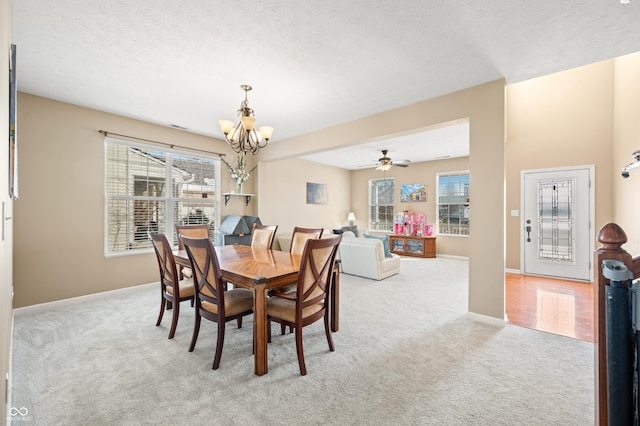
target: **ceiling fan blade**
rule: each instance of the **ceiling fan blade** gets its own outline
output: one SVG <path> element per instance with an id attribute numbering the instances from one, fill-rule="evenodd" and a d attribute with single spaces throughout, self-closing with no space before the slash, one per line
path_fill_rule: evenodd
<path id="1" fill-rule="evenodd" d="M 409 166 L 409 164 L 401 163 L 395 163 L 394 161 L 393 166 L 402 167 L 404 167 L 405 168 Z"/>

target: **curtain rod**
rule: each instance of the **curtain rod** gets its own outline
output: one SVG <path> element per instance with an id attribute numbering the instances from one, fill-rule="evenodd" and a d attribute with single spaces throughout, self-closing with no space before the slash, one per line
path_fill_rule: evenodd
<path id="1" fill-rule="evenodd" d="M 141 141 L 149 142 L 166 146 L 168 146 L 171 148 L 181 148 L 189 150 L 202 152 L 210 154 L 218 155 L 220 157 L 227 155 L 223 153 L 221 153 L 208 151 L 179 145 L 162 142 L 131 136 L 101 130 L 98 131 L 106 137 L 110 136 L 108 135 L 118 136 Z"/>

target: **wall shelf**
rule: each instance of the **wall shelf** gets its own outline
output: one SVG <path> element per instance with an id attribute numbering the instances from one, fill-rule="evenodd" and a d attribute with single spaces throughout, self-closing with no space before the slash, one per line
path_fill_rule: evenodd
<path id="1" fill-rule="evenodd" d="M 224 196 L 225 202 L 225 207 L 232 196 L 238 196 L 245 197 L 245 204 L 247 207 L 249 203 L 251 199 L 251 198 L 255 196 L 255 194 L 232 193 L 231 193 L 223 193 L 222 195 Z"/>

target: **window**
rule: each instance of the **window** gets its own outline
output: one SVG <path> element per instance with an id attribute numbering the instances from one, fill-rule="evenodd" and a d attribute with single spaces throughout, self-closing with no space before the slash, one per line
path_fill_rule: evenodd
<path id="1" fill-rule="evenodd" d="M 372 230 L 389 232 L 392 231 L 394 222 L 394 181 L 392 177 L 391 179 L 369 179 L 369 221 L 368 228 Z"/>
<path id="2" fill-rule="evenodd" d="M 219 216 L 218 208 L 219 204 L 219 158 L 174 152 L 167 152 L 157 148 L 105 138 L 105 254 L 109 255 L 139 251 L 148 251 L 152 246 L 146 232 L 158 232 L 165 233 L 170 242 L 177 246 L 174 224 L 209 224 L 212 234 Z"/>
<path id="3" fill-rule="evenodd" d="M 469 223 L 469 210 L 470 206 L 469 189 L 469 172 L 456 172 L 454 173 L 442 173 L 437 175 L 438 228 L 436 233 L 448 235 L 469 235 L 470 224 Z"/>

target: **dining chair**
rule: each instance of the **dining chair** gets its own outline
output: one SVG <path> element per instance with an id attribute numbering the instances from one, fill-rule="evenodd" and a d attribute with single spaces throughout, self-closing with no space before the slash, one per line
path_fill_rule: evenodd
<path id="1" fill-rule="evenodd" d="M 295 254 L 302 254 L 305 244 L 308 239 L 317 239 L 322 238 L 323 228 L 310 228 L 294 227 L 290 249 L 290 253 Z"/>
<path id="2" fill-rule="evenodd" d="M 294 227 L 289 253 L 301 255 L 305 247 L 307 240 L 312 239 L 320 239 L 322 236 L 323 228 L 312 228 Z M 290 284 L 281 288 L 280 291 L 284 293 L 294 293 L 296 290 L 296 284 Z M 281 331 L 284 335 L 286 328 L 284 324 L 281 324 Z M 292 327 L 289 332 L 293 332 Z"/>
<path id="3" fill-rule="evenodd" d="M 278 225 L 263 225 L 255 223 L 254 222 L 253 227 L 251 241 L 251 246 L 258 248 L 266 248 L 271 249 L 273 244 Z"/>
<path id="4" fill-rule="evenodd" d="M 304 249 L 306 241 L 309 239 L 317 239 L 321 238 L 323 232 L 323 228 L 310 228 L 294 227 L 290 248 L 289 249 L 290 253 L 295 254 L 301 255 Z M 283 292 L 294 292 L 296 287 L 294 283 L 293 284 L 283 287 L 280 291 Z M 284 331 L 284 325 L 283 328 Z"/>
<path id="5" fill-rule="evenodd" d="M 271 342 L 271 320 L 294 329 L 298 361 L 301 375 L 306 375 L 302 336 L 302 328 L 324 318 L 325 332 L 330 351 L 335 350 L 330 327 L 330 294 L 333 277 L 333 271 L 336 254 L 342 236 L 338 235 L 330 238 L 320 239 L 310 239 L 306 242 L 301 261 L 295 293 L 284 293 L 274 290 L 267 302 L 267 322 L 268 342 Z"/>
<path id="6" fill-rule="evenodd" d="M 175 225 L 175 227 L 178 243 L 178 250 L 184 250 L 184 246 L 179 236 L 182 235 L 193 238 L 210 238 L 209 228 L 209 224 L 192 224 L 190 225 Z M 192 272 L 190 268 L 186 267 L 182 267 L 179 271 L 181 278 L 185 276 L 188 277 L 192 277 Z"/>
<path id="7" fill-rule="evenodd" d="M 194 285 L 192 280 L 188 278 L 181 280 L 178 274 L 174 257 L 171 247 L 165 235 L 158 233 L 148 233 L 149 237 L 152 241 L 158 263 L 160 275 L 161 293 L 161 301 L 160 312 L 157 321 L 156 326 L 160 326 L 165 309 L 173 309 L 172 320 L 168 339 L 172 339 L 174 337 L 178 321 L 180 309 L 180 302 L 190 300 L 193 307 L 194 305 Z"/>
<path id="8" fill-rule="evenodd" d="M 214 360 L 212 368 L 218 369 L 220 362 L 224 341 L 226 322 L 236 319 L 238 324 L 238 328 L 242 328 L 242 317 L 253 313 L 253 294 L 249 289 L 236 288 L 225 292 L 220 266 L 211 240 L 207 238 L 190 238 L 180 234 L 194 273 L 195 302 L 196 306 L 194 328 L 189 353 L 194 350 L 198 336 L 202 317 L 217 323 L 217 340 Z"/>

